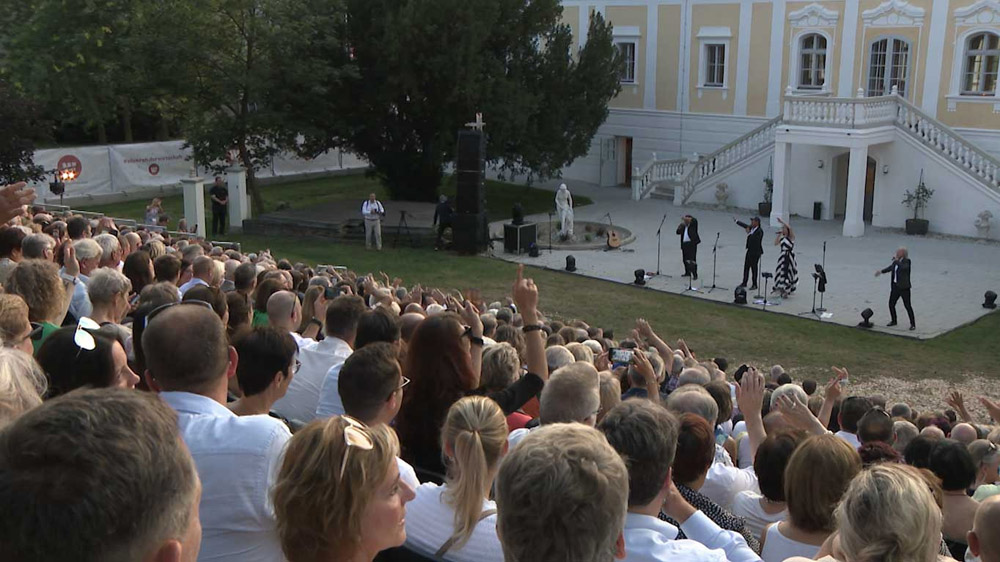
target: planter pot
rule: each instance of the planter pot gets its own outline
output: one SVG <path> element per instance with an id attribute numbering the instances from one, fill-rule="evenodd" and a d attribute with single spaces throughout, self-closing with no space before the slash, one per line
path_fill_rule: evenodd
<path id="1" fill-rule="evenodd" d="M 758 214 L 762 219 L 770 216 L 772 208 L 772 202 L 758 202 Z"/>
<path id="2" fill-rule="evenodd" d="M 907 235 L 925 235 L 928 233 L 929 221 L 925 219 L 907 219 L 905 222 L 905 230 Z"/>

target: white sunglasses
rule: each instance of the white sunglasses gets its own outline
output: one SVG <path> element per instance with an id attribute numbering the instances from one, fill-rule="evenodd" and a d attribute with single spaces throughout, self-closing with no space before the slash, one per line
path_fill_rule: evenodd
<path id="1" fill-rule="evenodd" d="M 96 341 L 94 337 L 88 330 L 99 330 L 100 326 L 97 322 L 88 317 L 81 317 L 78 323 L 74 336 L 74 343 L 82 350 L 93 351 L 96 347 Z"/>

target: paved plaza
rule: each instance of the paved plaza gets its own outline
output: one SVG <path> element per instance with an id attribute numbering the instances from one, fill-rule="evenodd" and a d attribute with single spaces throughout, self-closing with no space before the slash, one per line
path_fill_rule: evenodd
<path id="1" fill-rule="evenodd" d="M 934 337 L 968 323 L 990 312 L 981 306 L 986 290 L 1000 291 L 1000 245 L 996 242 L 914 236 L 868 227 L 864 238 L 842 238 L 842 221 L 815 221 L 808 218 L 792 217 L 800 282 L 796 293 L 779 304 L 767 306 L 766 313 L 798 315 L 812 309 L 813 265 L 823 261 L 823 242 L 827 246 L 826 265 L 828 284 L 823 305 L 831 315 L 821 321 L 853 326 L 859 323 L 861 310 L 872 307 L 875 329 L 903 336 L 926 338 Z M 646 285 L 652 289 L 727 303 L 733 302 L 733 290 L 742 280 L 746 233 L 732 221 L 734 216 L 748 223 L 750 211 L 731 211 L 675 206 L 670 201 L 655 199 L 631 202 L 628 190 L 567 182 L 575 194 L 591 197 L 595 204 L 575 209 L 576 220 L 603 222 L 602 217 L 609 212 L 614 222 L 634 232 L 636 240 L 617 251 L 589 250 L 548 250 L 546 241 L 540 241 L 541 256 L 534 258 L 498 252 L 497 256 L 505 260 L 556 269 L 564 269 L 566 256 L 573 255 L 580 275 L 625 283 L 633 282 L 635 268 L 655 272 L 657 263 L 657 241 L 655 233 L 664 214 L 668 215 L 663 227 L 661 272 L 672 277 L 652 277 Z M 912 261 L 912 296 L 918 330 L 910 333 L 903 303 L 898 302 L 899 326 L 888 328 L 889 276 L 874 277 L 875 270 L 889 266 L 893 252 L 900 246 L 908 247 Z M 698 248 L 699 278 L 693 285 L 705 291 L 712 285 L 712 246 L 719 232 L 716 285 L 728 288 L 711 292 L 686 292 L 688 280 L 679 276 L 683 273 L 679 240 L 674 231 L 685 213 L 697 216 L 702 242 Z M 764 253 L 761 270 L 774 272 L 779 252 L 772 244 L 778 229 L 769 227 L 764 219 Z M 533 215 L 528 220 L 547 222 L 548 215 Z M 547 182 L 540 187 L 552 189 L 560 182 Z M 498 232 L 501 223 L 494 223 L 491 228 Z"/>

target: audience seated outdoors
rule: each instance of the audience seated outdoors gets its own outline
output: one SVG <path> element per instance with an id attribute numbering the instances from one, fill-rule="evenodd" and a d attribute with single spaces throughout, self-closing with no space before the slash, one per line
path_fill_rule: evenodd
<path id="1" fill-rule="evenodd" d="M 624 338 L 579 319 L 548 316 L 539 308 L 540 289 L 519 266 L 508 294 L 490 295 L 407 284 L 384 273 L 293 263 L 267 251 L 246 252 L 183 235 L 115 225 L 112 219 L 22 210 L 23 185 L 0 190 L 0 304 L 0 560 L 296 562 L 443 560 L 453 562 L 759 561 L 893 562 L 1000 561 L 1000 403 L 979 396 L 992 421 L 971 415 L 960 392 L 943 397 L 941 407 L 918 412 L 900 396 L 844 395 L 847 368 L 835 367 L 828 381 L 802 378 L 794 365 L 755 366 L 699 350 L 639 317 Z"/>

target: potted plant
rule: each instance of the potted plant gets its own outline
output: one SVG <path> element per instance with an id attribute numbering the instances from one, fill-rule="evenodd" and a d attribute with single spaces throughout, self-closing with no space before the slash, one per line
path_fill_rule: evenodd
<path id="1" fill-rule="evenodd" d="M 769 167 L 767 176 L 763 180 L 765 186 L 763 196 L 763 201 L 758 203 L 758 215 L 763 218 L 769 217 L 771 213 L 772 207 L 773 183 L 772 170 L 773 162 L 769 160 Z"/>
<path id="2" fill-rule="evenodd" d="M 921 170 L 920 179 L 918 185 L 914 191 L 907 190 L 902 203 L 914 210 L 914 218 L 905 220 L 905 230 L 908 235 L 923 235 L 927 234 L 929 227 L 929 221 L 925 219 L 920 218 L 921 210 L 926 208 L 928 202 L 933 195 L 934 190 L 928 189 L 923 180 L 923 170 Z"/>

